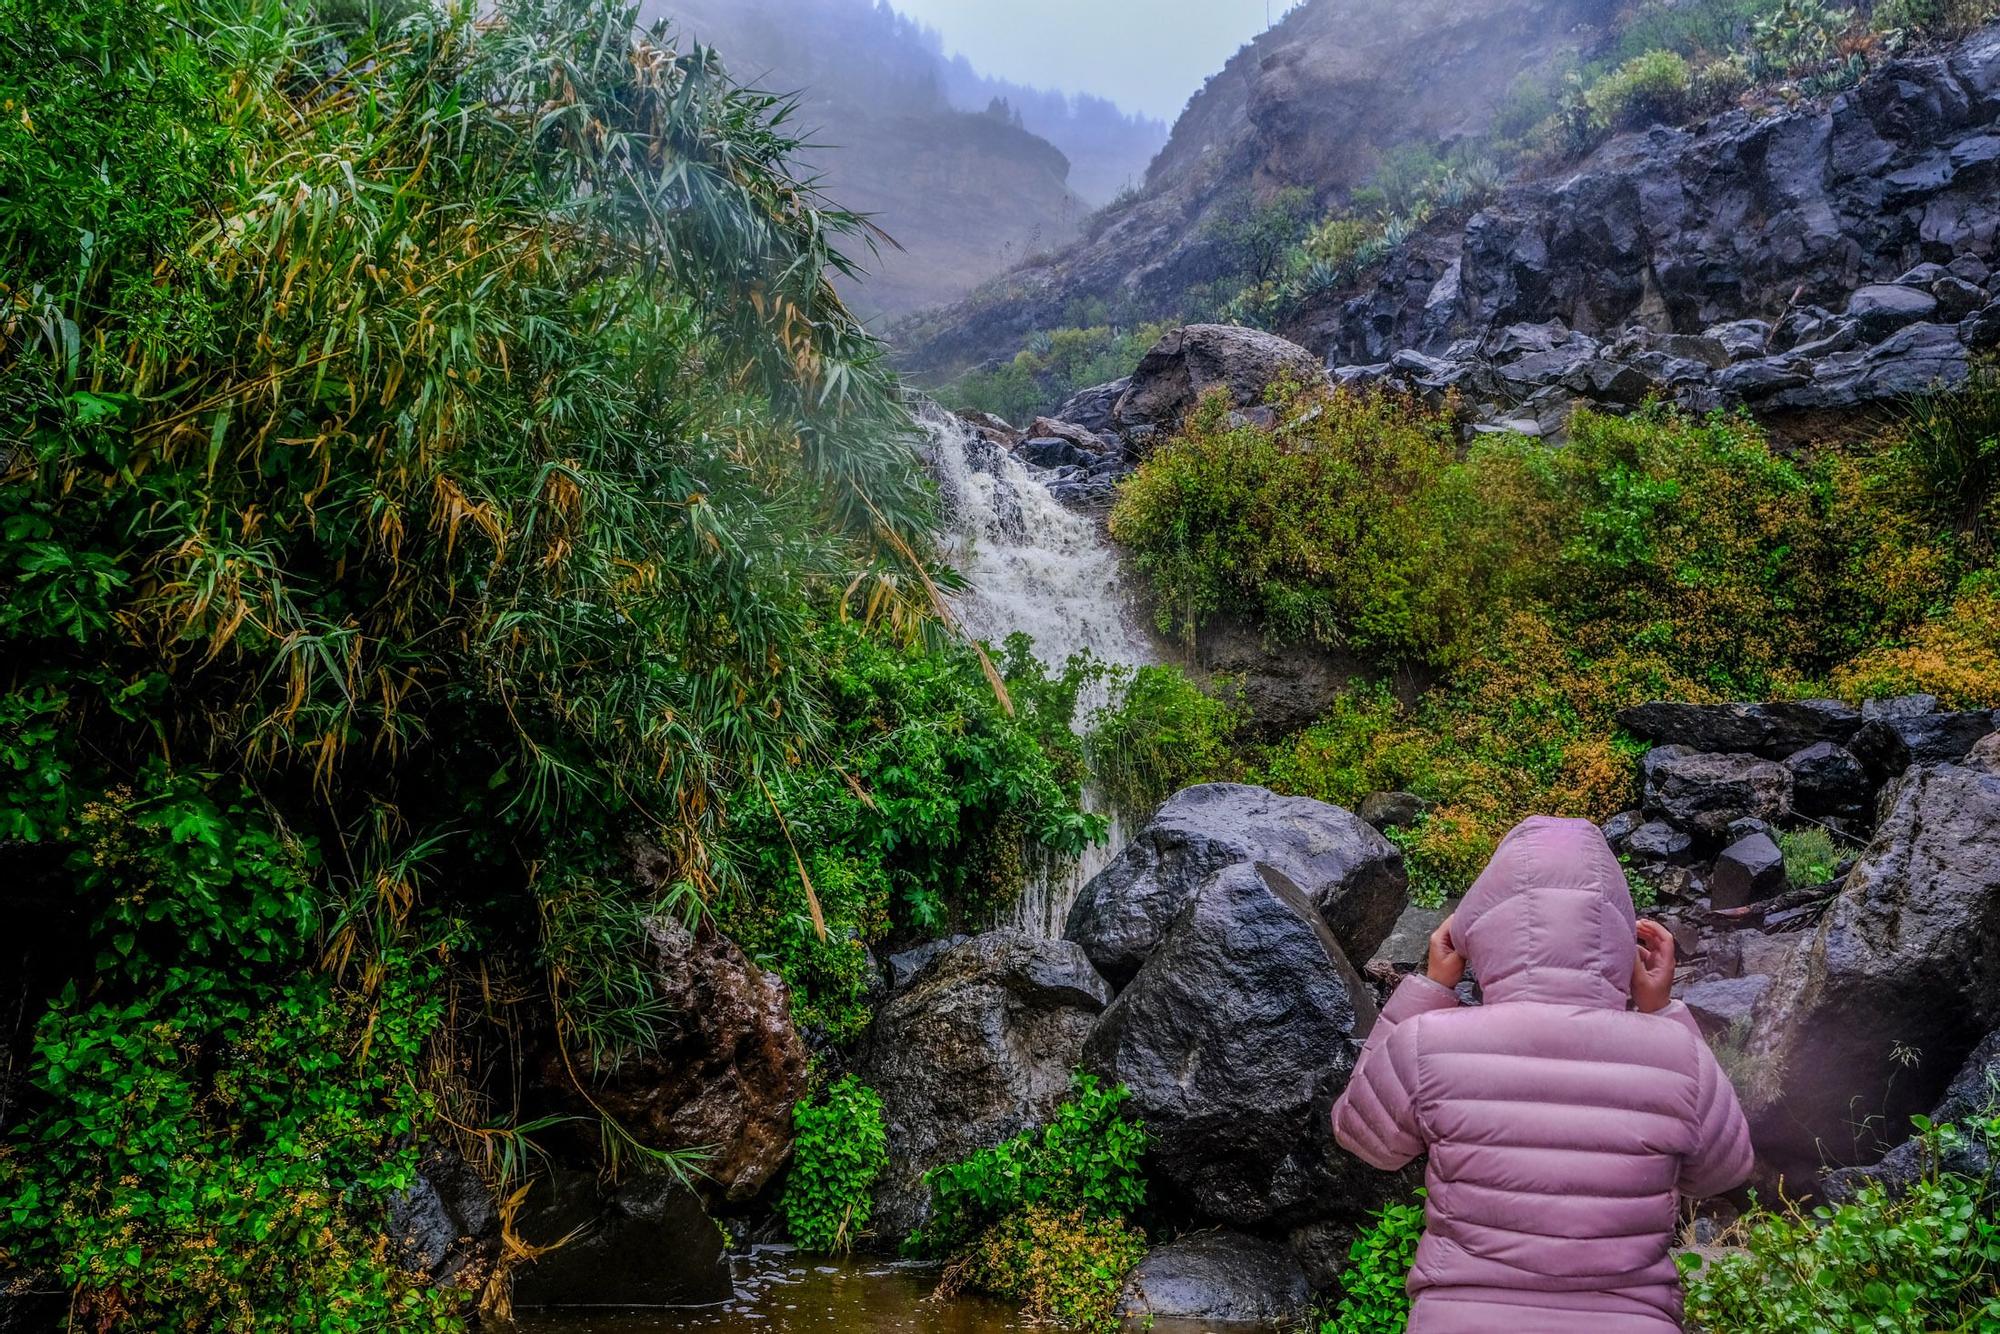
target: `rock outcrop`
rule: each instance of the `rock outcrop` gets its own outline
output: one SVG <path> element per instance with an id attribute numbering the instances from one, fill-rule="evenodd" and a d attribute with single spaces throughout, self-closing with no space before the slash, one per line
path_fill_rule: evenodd
<path id="1" fill-rule="evenodd" d="M 1441 220 L 1417 235 L 1361 295 L 1321 302 L 1287 331 L 1337 365 L 1372 366 L 1430 387 L 1457 386 L 1483 415 L 1547 420 L 1568 398 L 1615 404 L 1655 391 L 1697 408 L 1743 403 L 1757 410 L 1826 409 L 1876 401 L 1961 376 L 1986 327 L 1980 314 L 1999 296 L 1990 273 L 2000 215 L 1991 205 L 2000 170 L 2000 30 L 1987 30 L 1946 53 L 1892 62 L 1854 89 L 1817 104 L 1730 112 L 1697 127 L 1658 127 L 1612 139 L 1572 171 L 1511 186 L 1468 220 Z M 1533 362 L 1516 348 L 1526 330 L 1555 345 Z"/>
<path id="2" fill-rule="evenodd" d="M 1921 1137 L 1904 1141 L 1871 1167 L 1838 1169 L 1827 1174 L 1821 1184 L 1825 1195 L 1836 1204 L 1850 1201 L 1867 1182 L 1879 1182 L 1891 1196 L 1901 1196 L 1934 1168 L 1978 1181 L 1990 1180 L 1994 1166 L 1985 1136 L 1973 1128 L 1991 1115 L 1996 1094 L 2000 1094 L 2000 1030 L 1981 1042 L 1949 1085 L 1942 1100 L 1928 1114 L 1934 1126 L 1967 1132 L 1937 1143 L 1936 1150 Z"/>
<path id="3" fill-rule="evenodd" d="M 727 1300 L 733 1291 L 722 1235 L 690 1188 L 669 1175 L 629 1174 L 614 1185 L 603 1182 L 595 1169 L 567 1168 L 544 1173 L 531 1184 L 517 1228 L 523 1241 L 545 1252 L 513 1271 L 513 1300 L 518 1307 L 663 1307 L 707 1305 Z"/>
<path id="4" fill-rule="evenodd" d="M 1400 851 L 1380 833 L 1346 810 L 1304 798 L 1282 797 L 1265 789 L 1233 784 L 1209 784 L 1185 790 L 1171 798 L 1109 866 L 1084 887 L 1070 913 L 1064 936 L 1082 947 L 1100 972 L 1115 983 L 1128 982 L 1159 946 L 1189 900 L 1211 875 L 1227 866 L 1255 862 L 1272 867 L 1300 887 L 1349 956 L 1367 960 L 1394 925 L 1407 897 L 1407 879 Z"/>
<path id="5" fill-rule="evenodd" d="M 880 1009 L 859 1053 L 856 1072 L 882 1096 L 891 1163 L 877 1186 L 874 1227 L 887 1238 L 906 1236 L 928 1217 L 930 1203 L 923 1173 L 1048 1121 L 1063 1100 L 1086 1043 L 1111 993 L 1078 946 L 1005 929 L 972 938 L 934 958 Z"/>
<path id="6" fill-rule="evenodd" d="M 1755 1015 L 1745 1063 L 1757 1075 L 1748 1101 L 1761 1150 L 1800 1163 L 1869 1161 L 1913 1113 L 1929 1110 L 1979 1039 L 2000 1025 L 2000 777 L 1967 766 L 1935 765 L 1913 768 L 1884 798 L 1885 814 L 1875 836 L 1811 939 L 1781 970 Z"/>
<path id="7" fill-rule="evenodd" d="M 704 1178 L 725 1199 L 742 1202 L 758 1194 L 789 1158 L 792 1141 L 792 1108 L 805 1091 L 807 1052 L 791 1020 L 787 988 L 779 977 L 756 966 L 732 943 L 708 925 L 692 932 L 675 919 L 660 917 L 647 922 L 646 931 L 655 992 L 667 1017 L 660 1042 L 645 1053 L 624 1055 L 608 1068 L 595 1074 L 583 1054 L 551 1054 L 544 1058 L 544 1084 L 562 1093 L 579 1116 L 606 1112 L 643 1145 L 668 1150 L 704 1150 Z M 574 1090 L 572 1075 L 589 1081 L 588 1099 Z"/>
<path id="8" fill-rule="evenodd" d="M 1286 379 L 1305 387 L 1326 384 L 1325 370 L 1316 356 L 1303 348 L 1266 333 L 1238 326 L 1197 324 L 1171 330 L 1145 354 L 1112 412 L 1114 423 L 1122 429 L 1145 426 L 1171 430 L 1208 392 L 1225 391 L 1234 407 L 1247 408 L 1262 404 L 1270 387 Z"/>
<path id="9" fill-rule="evenodd" d="M 1284 1245 L 1237 1233 L 1220 1231 L 1190 1234 L 1152 1250 L 1127 1278 L 1120 1305 L 1127 1315 L 1143 1321 L 1159 1319 L 1288 1328 L 1305 1318 L 1313 1293 L 1298 1262 Z"/>
<path id="10" fill-rule="evenodd" d="M 1131 1108 L 1148 1125 L 1150 1175 L 1207 1216 L 1238 1226 L 1274 1225 L 1335 1211 L 1355 1198 L 1354 1184 L 1370 1170 L 1335 1150 L 1328 1129 L 1331 1104 L 1344 1085 L 1375 1012 L 1370 995 L 1305 892 L 1269 866 L 1237 860 L 1212 873 L 1195 889 L 1137 975 L 1105 1012 L 1083 1051 L 1086 1069 L 1131 1088 Z"/>

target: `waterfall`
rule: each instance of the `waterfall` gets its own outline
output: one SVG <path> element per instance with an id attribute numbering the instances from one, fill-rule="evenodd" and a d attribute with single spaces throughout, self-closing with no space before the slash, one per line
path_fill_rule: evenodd
<path id="1" fill-rule="evenodd" d="M 1098 522 L 1059 504 L 1042 480 L 1046 474 L 985 439 L 964 422 L 926 400 L 917 415 L 929 437 L 930 462 L 945 499 L 947 551 L 968 585 L 954 603 L 967 633 L 996 645 L 1015 630 L 1032 635 L 1037 657 L 1058 670 L 1072 655 L 1086 650 L 1105 663 L 1135 666 L 1157 661 L 1149 639 L 1131 616 L 1122 565 Z M 1041 936 L 1058 936 L 1077 893 L 1126 840 L 1115 816 L 1106 843 L 1088 850 L 1068 872 L 1044 877 L 1024 890 L 1007 924 Z M 1079 701 L 1078 726 L 1106 699 L 1101 695 Z M 1086 788 L 1085 809 L 1103 812 L 1102 794 Z"/>

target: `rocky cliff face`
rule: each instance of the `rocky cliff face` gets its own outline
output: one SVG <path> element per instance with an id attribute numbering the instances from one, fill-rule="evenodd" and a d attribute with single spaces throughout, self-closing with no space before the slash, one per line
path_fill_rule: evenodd
<path id="1" fill-rule="evenodd" d="M 1510 325 L 1558 320 L 1574 331 L 1603 339 L 1634 327 L 1660 334 L 1692 334 L 1719 323 L 1754 317 L 1773 322 L 1814 305 L 1843 311 L 1858 288 L 1894 282 L 1920 264 L 1980 259 L 1965 279 L 1969 290 L 1912 299 L 1900 312 L 1876 310 L 1883 328 L 1858 330 L 1862 338 L 1923 319 L 1955 321 L 1986 301 L 1979 289 L 2000 221 L 2000 31 L 1990 30 L 1943 54 L 1891 64 L 1862 85 L 1823 104 L 1735 111 L 1690 129 L 1662 127 L 1614 139 L 1564 175 L 1514 185 L 1469 219 L 1441 220 L 1420 234 L 1363 292 L 1309 307 L 1286 332 L 1338 363 L 1383 363 L 1404 348 L 1435 354 Z"/>
<path id="2" fill-rule="evenodd" d="M 1334 200 L 1366 181 L 1388 151 L 1400 144 L 1448 145 L 1483 131 L 1515 78 L 1587 43 L 1616 7 L 1607 0 L 1500 0 L 1469 6 L 1458 0 L 1311 0 L 1240 52 L 1190 101 L 1137 197 L 1097 215 L 1085 239 L 1043 263 L 1021 267 L 961 305 L 912 325 L 904 339 L 906 363 L 917 372 L 946 373 L 1013 349 L 1028 332 L 1061 324 L 1072 302 L 1094 299 L 1158 310 L 1190 287 L 1219 276 L 1220 257 L 1205 224 L 1249 196 L 1262 199 L 1289 185 L 1307 188 L 1322 202 Z"/>

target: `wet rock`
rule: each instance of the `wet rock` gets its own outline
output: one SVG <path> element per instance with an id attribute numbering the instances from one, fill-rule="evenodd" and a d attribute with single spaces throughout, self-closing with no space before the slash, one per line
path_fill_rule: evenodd
<path id="1" fill-rule="evenodd" d="M 1236 784 L 1210 784 L 1187 789 L 1171 798 L 1117 858 L 1084 887 L 1068 918 L 1064 937 L 1081 945 L 1099 971 L 1116 985 L 1134 977 L 1188 901 L 1210 875 L 1228 865 L 1257 861 L 1279 870 L 1308 895 L 1345 949 L 1366 960 L 1387 935 L 1405 904 L 1408 884 L 1400 850 L 1355 815 L 1339 807 Z"/>
<path id="2" fill-rule="evenodd" d="M 1715 325 L 1706 331 L 1706 336 L 1722 348 L 1730 362 L 1761 357 L 1769 349 L 1774 331 L 1769 322 L 1759 319 L 1742 319 Z"/>
<path id="3" fill-rule="evenodd" d="M 1057 436 L 1031 436 L 1016 447 L 1017 456 L 1024 462 L 1037 467 L 1051 469 L 1072 466 L 1081 466 L 1095 461 L 1096 455 L 1086 451 L 1071 441 Z"/>
<path id="4" fill-rule="evenodd" d="M 1115 429 L 1114 411 L 1118 402 L 1130 384 L 1130 376 L 1118 380 L 1080 390 L 1064 401 L 1052 415 L 1057 419 L 1101 435 Z"/>
<path id="5" fill-rule="evenodd" d="M 1373 958 L 1418 970 L 1427 963 L 1430 937 L 1452 911 L 1452 905 L 1448 904 L 1437 908 L 1428 908 L 1417 905 L 1408 906 L 1398 919 L 1390 934 L 1376 950 Z"/>
<path id="6" fill-rule="evenodd" d="M 1930 319 L 1937 309 L 1937 298 L 1916 287 L 1888 284 L 1878 284 L 1861 287 L 1850 297 L 1846 313 L 1856 321 L 1864 338 L 1871 342 L 1879 341 L 1904 326 Z"/>
<path id="7" fill-rule="evenodd" d="M 882 1007 L 864 1040 L 856 1064 L 857 1074 L 883 1097 L 890 1163 L 877 1188 L 874 1227 L 885 1237 L 905 1236 L 928 1218 L 930 1201 L 923 1173 L 1048 1121 L 1064 1098 L 1086 1040 L 1111 994 L 1080 949 L 1069 942 L 1039 939 L 1005 929 L 974 937 L 943 953 Z"/>
<path id="8" fill-rule="evenodd" d="M 1913 765 L 1954 762 L 1965 757 L 1971 748 L 2000 725 L 2000 714 L 1988 710 L 1960 712 L 1942 710 L 1933 696 L 1912 696 L 1885 703 L 1855 736 L 1849 749 L 1876 775 L 1894 775 Z"/>
<path id="9" fill-rule="evenodd" d="M 1615 852 L 1623 853 L 1631 836 L 1646 824 L 1644 813 L 1637 811 L 1625 811 L 1614 816 L 1599 828 Z"/>
<path id="10" fill-rule="evenodd" d="M 1377 792 L 1366 795 L 1359 804 L 1356 812 L 1365 823 L 1379 830 L 1402 829 L 1415 824 L 1425 811 L 1427 805 L 1420 797 L 1408 792 Z"/>
<path id="11" fill-rule="evenodd" d="M 1306 1275 L 1290 1251 L 1281 1244 L 1232 1232 L 1206 1232 L 1186 1236 L 1151 1251 L 1129 1276 L 1120 1303 L 1125 1313 L 1143 1320 L 1157 1318 L 1245 1324 L 1292 1325 L 1303 1319 L 1313 1298 Z"/>
<path id="12" fill-rule="evenodd" d="M 1780 764 L 1750 754 L 1693 752 L 1684 746 L 1661 746 L 1648 753 L 1642 764 L 1646 808 L 1683 830 L 1713 840 L 1722 838 L 1732 821 L 1746 817 L 1775 821 L 1791 813 L 1793 775 Z"/>
<path id="13" fill-rule="evenodd" d="M 1938 304 L 1937 318 L 1945 322 L 1961 321 L 1985 306 L 1988 300 L 1982 287 L 1952 276 L 1947 275 L 1934 282 L 1930 289 Z"/>
<path id="14" fill-rule="evenodd" d="M 1684 864 L 1693 857 L 1693 839 L 1691 835 L 1663 821 L 1651 821 L 1639 826 L 1625 838 L 1622 851 L 1634 861 L 1644 863 Z"/>
<path id="15" fill-rule="evenodd" d="M 962 934 L 956 934 L 918 945 L 908 950 L 889 956 L 887 963 L 891 991 L 899 991 L 906 987 L 931 963 L 971 938 Z"/>
<path id="16" fill-rule="evenodd" d="M 1904 1195 L 1933 1169 L 1953 1173 L 1975 1181 L 1990 1180 L 1994 1166 L 1984 1136 L 1975 1132 L 1944 1142 L 1941 1154 L 1932 1155 L 1921 1138 L 1911 1138 L 1898 1145 L 1872 1166 L 1834 1170 L 1822 1179 L 1823 1194 L 1834 1204 L 1850 1202 L 1869 1180 L 1881 1183 L 1893 1199 Z M 1934 1125 L 1968 1129 L 1991 1115 L 1996 1089 L 2000 1089 L 2000 1030 L 1988 1035 L 1969 1057 L 1929 1115 Z"/>
<path id="17" fill-rule="evenodd" d="M 1972 1048 L 2000 1023 L 2000 777 L 1953 764 L 1912 768 L 1884 798 L 1885 815 L 1872 842 L 1821 920 L 1816 932 L 1779 974 L 1758 1013 L 1746 1063 L 1758 1074 L 1747 1100 L 1762 1150 L 1800 1163 L 1868 1161 L 1880 1132 L 1933 1105 Z"/>
<path id="18" fill-rule="evenodd" d="M 1969 750 L 1963 762 L 1967 766 L 1984 772 L 2000 774 L 2000 731 L 1983 738 Z"/>
<path id="19" fill-rule="evenodd" d="M 513 1271 L 513 1301 L 520 1308 L 699 1306 L 728 1300 L 734 1291 L 721 1234 L 690 1188 L 665 1175 L 629 1174 L 615 1184 L 604 1184 L 594 1169 L 561 1168 L 545 1173 L 531 1185 L 516 1228 L 530 1246 L 553 1248 Z"/>
<path id="20" fill-rule="evenodd" d="M 1190 325 L 1170 331 L 1144 356 L 1113 412 L 1118 428 L 1143 425 L 1173 428 L 1209 390 L 1225 390 L 1233 406 L 1243 408 L 1262 404 L 1271 385 L 1288 378 L 1308 387 L 1327 382 L 1321 360 L 1306 349 L 1261 331 L 1227 325 Z"/>
<path id="21" fill-rule="evenodd" d="M 1334 1148 L 1327 1120 L 1375 1014 L 1368 992 L 1305 893 L 1273 869 L 1240 862 L 1218 871 L 1200 885 L 1130 986 L 1108 1008 L 1085 1049 L 1085 1067 L 1132 1090 L 1132 1110 L 1144 1119 L 1150 1135 L 1149 1171 L 1208 1216 L 1239 1226 L 1279 1223 L 1335 1212 L 1365 1186 L 1367 1169 Z"/>
<path id="22" fill-rule="evenodd" d="M 787 989 L 782 980 L 752 963 L 737 946 L 706 925 L 693 933 L 672 917 L 648 921 L 646 934 L 655 991 L 666 1015 L 657 1047 L 643 1052 L 621 1054 L 605 1073 L 592 1080 L 587 1100 L 573 1089 L 567 1070 L 588 1068 L 588 1062 L 555 1054 L 544 1060 L 544 1083 L 562 1094 L 579 1115 L 607 1112 L 642 1144 L 659 1149 L 704 1149 L 704 1177 L 727 1199 L 741 1201 L 756 1195 L 788 1160 L 792 1142 L 792 1108 L 805 1089 L 807 1051 L 791 1020 Z"/>
<path id="23" fill-rule="evenodd" d="M 1783 854 L 1769 834 L 1758 832 L 1733 843 L 1718 856 L 1708 881 L 1712 907 L 1717 910 L 1733 909 L 1776 896 L 1787 886 Z"/>
<path id="24" fill-rule="evenodd" d="M 1958 326 L 1959 337 L 1972 351 L 1983 352 L 2000 346 L 2000 301 L 1994 301 L 1963 319 Z"/>
<path id="25" fill-rule="evenodd" d="M 1817 742 L 1786 757 L 1783 762 L 1794 778 L 1794 808 L 1801 813 L 1817 818 L 1860 818 L 1872 808 L 1875 790 L 1867 769 L 1853 752 L 1832 742 Z"/>
<path id="26" fill-rule="evenodd" d="M 1035 418 L 1025 434 L 1031 437 L 1052 437 L 1068 441 L 1091 459 L 1112 449 L 1110 442 L 1092 430 L 1061 419 L 1043 416 Z"/>
<path id="27" fill-rule="evenodd" d="M 1699 704 L 1656 702 L 1622 710 L 1617 714 L 1617 725 L 1636 736 L 1662 746 L 1683 746 L 1696 751 L 1745 753 L 1779 760 L 1817 742 L 1844 743 L 1862 725 L 1862 712 L 1840 701 L 1812 700 L 1768 703 Z"/>
<path id="28" fill-rule="evenodd" d="M 420 1277 L 430 1285 L 481 1289 L 499 1253 L 500 1216 L 492 1190 L 478 1172 L 453 1147 L 439 1143 L 426 1150 L 412 1184 L 390 1198 L 388 1235 L 399 1269 Z"/>
<path id="29" fill-rule="evenodd" d="M 1970 372 L 1969 352 L 1953 324 L 1917 323 L 1901 329 L 1873 347 L 1825 356 L 1812 365 L 1812 384 L 1775 393 L 1766 402 L 1772 408 L 1831 410 L 1902 398 L 1937 388 L 1952 388 L 1964 383 Z"/>
<path id="30" fill-rule="evenodd" d="M 1773 979 L 1767 974 L 1749 974 L 1735 978 L 1711 978 L 1695 983 L 1682 995 L 1682 999 L 1705 1032 L 1712 1034 L 1726 1033 L 1736 1026 L 1749 1023 L 1757 1004 L 1770 989 Z"/>

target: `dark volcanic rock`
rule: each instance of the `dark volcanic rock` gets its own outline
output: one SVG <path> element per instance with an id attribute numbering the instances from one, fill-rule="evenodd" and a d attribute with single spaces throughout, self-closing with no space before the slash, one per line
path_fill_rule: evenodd
<path id="1" fill-rule="evenodd" d="M 874 1227 L 886 1237 L 906 1236 L 928 1217 L 929 1197 L 922 1174 L 1047 1121 L 1062 1101 L 1086 1040 L 1111 994 L 1078 946 L 1008 930 L 975 937 L 943 953 L 880 1010 L 857 1058 L 857 1073 L 883 1097 L 891 1161 L 877 1188 Z"/>
<path id="2" fill-rule="evenodd" d="M 1139 974 L 1105 1013 L 1084 1051 L 1086 1068 L 1132 1089 L 1132 1110 L 1144 1119 L 1150 1136 L 1150 1171 L 1210 1216 L 1239 1226 L 1287 1222 L 1351 1207 L 1368 1171 L 1334 1148 L 1327 1120 L 1375 1014 L 1367 991 L 1307 897 L 1281 874 L 1241 861 L 1217 872 L 1198 888 Z"/>
<path id="3" fill-rule="evenodd" d="M 1130 376 L 1081 390 L 1062 403 L 1052 415 L 1056 418 L 1101 435 L 1115 429 L 1114 411 L 1118 401 L 1130 384 Z"/>
<path id="4" fill-rule="evenodd" d="M 501 1228 L 499 1211 L 492 1191 L 476 1169 L 449 1145 L 435 1144 L 425 1152 L 412 1185 L 389 1199 L 389 1238 L 399 1268 L 434 1286 L 482 1287 L 498 1254 Z"/>
<path id="5" fill-rule="evenodd" d="M 890 956 L 886 961 L 889 987 L 893 990 L 900 990 L 910 984 L 930 964 L 970 938 L 964 935 L 954 935 L 924 943 Z"/>
<path id="6" fill-rule="evenodd" d="M 1862 1186 L 1870 1180 L 1881 1182 L 1893 1198 L 1903 1195 L 1933 1167 L 1977 1181 L 1989 1180 L 1994 1166 L 1983 1135 L 1973 1132 L 1948 1142 L 1934 1164 L 1920 1137 L 1904 1141 L 1871 1167 L 1836 1169 L 1821 1180 L 1825 1195 L 1836 1204 L 1852 1200 Z M 1996 1089 L 2000 1089 L 2000 1030 L 1981 1041 L 1929 1115 L 1934 1125 L 1968 1129 L 1991 1114 Z"/>
<path id="7" fill-rule="evenodd" d="M 1695 752 L 1683 746 L 1663 746 L 1650 751 L 1643 762 L 1645 807 L 1680 828 L 1710 839 L 1721 839 L 1732 822 L 1747 817 L 1771 821 L 1791 812 L 1793 777 L 1781 764 L 1746 754 L 1714 754 Z"/>
<path id="8" fill-rule="evenodd" d="M 1935 297 L 1917 288 L 1892 284 L 1872 284 L 1861 288 L 1852 294 L 1847 307 L 1847 314 L 1855 320 L 1863 337 L 1872 343 L 1907 325 L 1928 320 L 1936 312 L 1938 303 Z"/>
<path id="9" fill-rule="evenodd" d="M 1686 864 L 1693 857 L 1693 839 L 1691 835 L 1663 821 L 1650 821 L 1639 826 L 1626 836 L 1621 850 L 1637 862 L 1647 863 Z"/>
<path id="10" fill-rule="evenodd" d="M 1786 757 L 1783 762 L 1794 776 L 1794 807 L 1800 813 L 1817 818 L 1856 818 L 1866 815 L 1872 808 L 1875 790 L 1866 767 L 1848 748 L 1829 742 L 1817 742 Z"/>
<path id="11" fill-rule="evenodd" d="M 1363 797 L 1356 812 L 1365 823 L 1379 830 L 1405 828 L 1415 823 L 1423 814 L 1427 804 L 1419 797 L 1410 792 L 1375 792 Z"/>
<path id="12" fill-rule="evenodd" d="M 1148 425 L 1171 428 L 1211 389 L 1225 389 L 1233 405 L 1240 408 L 1262 404 L 1271 385 L 1288 378 L 1306 386 L 1324 383 L 1327 375 L 1319 359 L 1301 347 L 1261 331 L 1229 325 L 1189 325 L 1169 332 L 1145 354 L 1113 414 L 1119 428 Z"/>
<path id="13" fill-rule="evenodd" d="M 1883 1127 L 1902 1127 L 1911 1114 L 1929 1109 L 1977 1042 L 2000 1024 L 2000 776 L 1952 765 L 1914 767 L 1884 798 L 1885 814 L 1875 837 L 1825 915 L 1812 941 L 1782 969 L 1758 1014 L 1746 1061 L 1760 1075 L 1747 1100 L 1762 1150 L 1804 1161 L 1866 1162 Z"/>
<path id="14" fill-rule="evenodd" d="M 602 1109 L 643 1144 L 661 1149 L 703 1149 L 705 1178 L 731 1201 L 755 1196 L 789 1158 L 793 1134 L 791 1110 L 805 1090 L 807 1052 L 791 1020 L 787 990 L 780 978 L 757 967 L 734 944 L 706 925 L 694 934 L 674 919 L 660 916 L 646 926 L 654 988 L 668 1016 L 657 1048 L 625 1057 L 591 1085 L 587 1102 L 574 1092 L 565 1072 L 587 1067 L 580 1059 L 552 1055 L 543 1062 L 546 1085 L 563 1091 L 580 1116 Z"/>
<path id="15" fill-rule="evenodd" d="M 1746 753 L 1779 760 L 1815 742 L 1845 743 L 1863 723 L 1861 711 L 1838 701 L 1818 701 L 1712 705 L 1656 702 L 1622 710 L 1617 716 L 1618 725 L 1636 736 L 1662 746 L 1684 746 L 1696 751 Z"/>
<path id="16" fill-rule="evenodd" d="M 1770 898 L 1782 892 L 1787 885 L 1783 854 L 1769 834 L 1758 832 L 1733 843 L 1718 856 L 1708 882 L 1713 909 L 1733 909 Z"/>
<path id="17" fill-rule="evenodd" d="M 1283 797 L 1261 788 L 1232 784 L 1210 784 L 1188 789 L 1173 796 L 1109 866 L 1085 886 L 1069 915 L 1064 936 L 1080 945 L 1100 972 L 1117 984 L 1130 980 L 1157 946 L 1188 900 L 1209 876 L 1228 865 L 1255 861 L 1274 867 L 1302 888 L 1352 957 L 1369 958 L 1394 925 L 1407 897 L 1407 880 L 1399 849 L 1349 811 L 1305 798 Z"/>
<path id="18" fill-rule="evenodd" d="M 518 1232 L 530 1246 L 553 1248 L 513 1272 L 513 1300 L 518 1307 L 632 1307 L 699 1306 L 727 1300 L 734 1291 L 720 1232 L 689 1188 L 666 1176 L 629 1175 L 613 1186 L 602 1183 L 595 1170 L 568 1168 L 548 1172 L 534 1181 L 523 1204 Z"/>
<path id="19" fill-rule="evenodd" d="M 1859 759 L 1877 775 L 1894 775 L 1914 764 L 1952 763 L 1966 756 L 1974 744 L 2000 726 L 2000 714 L 1993 711 L 1954 712 L 1941 710 L 1935 697 L 1923 695 L 1882 702 L 1853 740 L 1850 747 Z"/>
<path id="20" fill-rule="evenodd" d="M 1723 1033 L 1750 1019 L 1757 1004 L 1771 988 L 1770 975 L 1753 973 L 1734 978 L 1709 978 L 1691 985 L 1681 998 L 1705 1031 L 1712 1034 Z"/>
<path id="21" fill-rule="evenodd" d="M 1291 1326 L 1304 1318 L 1313 1296 L 1305 1274 L 1289 1250 L 1281 1244 L 1226 1231 L 1191 1234 L 1151 1251 L 1129 1276 L 1120 1303 L 1126 1314 L 1139 1318 L 1185 1319 L 1211 1322 Z"/>

